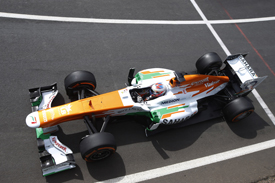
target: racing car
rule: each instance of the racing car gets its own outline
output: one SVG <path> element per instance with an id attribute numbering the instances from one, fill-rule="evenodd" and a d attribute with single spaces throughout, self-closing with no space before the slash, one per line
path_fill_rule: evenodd
<path id="1" fill-rule="evenodd" d="M 29 89 L 30 99 L 32 107 L 32 112 L 26 118 L 26 125 L 36 129 L 38 146 L 43 176 L 45 176 L 75 167 L 75 163 L 72 151 L 58 140 L 57 136 L 50 135 L 58 130 L 57 124 L 73 120 L 84 119 L 89 134 L 81 139 L 79 144 L 82 157 L 85 161 L 90 162 L 104 159 L 108 157 L 116 151 L 116 144 L 114 136 L 111 133 L 105 132 L 106 127 L 112 119 L 122 116 L 142 117 L 139 122 L 145 127 L 145 134 L 148 136 L 173 128 L 177 128 L 201 122 L 211 119 L 223 116 L 226 121 L 231 122 L 237 122 L 249 116 L 254 110 L 253 103 L 246 97 L 251 91 L 263 81 L 266 77 L 258 77 L 255 72 L 250 66 L 245 59 L 247 54 L 237 54 L 228 56 L 223 62 L 217 53 L 211 52 L 205 54 L 198 59 L 196 63 L 197 73 L 189 73 L 160 68 L 145 69 L 134 75 L 135 69 L 131 68 L 128 75 L 128 81 L 125 88 L 107 93 L 103 94 L 99 94 L 95 89 L 97 84 L 94 76 L 91 72 L 85 71 L 76 71 L 71 73 L 65 78 L 64 83 L 67 95 L 71 98 L 76 98 L 77 100 L 58 106 L 52 107 L 51 105 L 58 92 L 56 83 L 48 86 Z M 103 123 L 98 125 L 97 119 L 103 119 Z"/>

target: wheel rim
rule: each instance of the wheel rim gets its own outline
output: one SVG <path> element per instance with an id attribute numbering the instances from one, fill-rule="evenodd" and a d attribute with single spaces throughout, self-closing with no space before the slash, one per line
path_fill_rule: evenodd
<path id="1" fill-rule="evenodd" d="M 103 149 L 99 150 L 92 154 L 89 158 L 94 161 L 104 159 L 106 158 L 112 154 L 112 150 L 108 149 Z"/>
<path id="2" fill-rule="evenodd" d="M 248 116 L 253 112 L 253 110 L 249 110 L 244 112 L 243 112 L 239 114 L 234 118 L 233 117 L 232 122 L 236 122 L 247 117 Z"/>

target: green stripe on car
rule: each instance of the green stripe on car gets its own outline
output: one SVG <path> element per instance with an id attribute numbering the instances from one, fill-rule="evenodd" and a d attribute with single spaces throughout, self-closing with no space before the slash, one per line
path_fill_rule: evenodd
<path id="1" fill-rule="evenodd" d="M 135 76 L 135 77 L 137 81 L 138 82 L 142 80 L 152 79 L 153 78 L 158 76 L 167 75 L 169 74 L 170 76 L 171 72 L 164 73 L 162 72 L 157 72 L 155 73 L 151 73 L 147 74 L 137 73 Z"/>
<path id="2" fill-rule="evenodd" d="M 173 113 L 179 111 L 180 109 L 187 108 L 190 106 L 188 105 L 184 106 L 174 107 L 169 109 L 168 107 L 155 110 L 154 109 L 151 113 L 152 117 L 151 120 L 157 123 L 161 120 L 162 116 L 165 114 Z"/>

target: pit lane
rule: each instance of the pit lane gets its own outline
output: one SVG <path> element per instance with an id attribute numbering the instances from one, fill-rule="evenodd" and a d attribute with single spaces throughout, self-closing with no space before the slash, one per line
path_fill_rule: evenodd
<path id="1" fill-rule="evenodd" d="M 24 120 L 30 109 L 27 92 L 28 88 L 50 84 L 57 81 L 61 95 L 57 98 L 59 103 L 69 102 L 62 85 L 64 77 L 73 70 L 86 69 L 94 73 L 99 84 L 98 91 L 102 93 L 122 88 L 126 80 L 128 68 L 135 66 L 137 70 L 153 67 L 162 67 L 176 70 L 180 68 L 186 71 L 194 70 L 196 61 L 204 52 L 213 51 L 219 53 L 222 58 L 226 57 L 225 51 L 218 42 L 205 24 L 197 25 L 166 25 L 78 23 L 67 23 L 33 20 L 1 18 L 1 59 L 2 71 L 1 114 L 2 120 L 1 127 L 1 158 L 3 175 L 0 179 L 4 181 L 16 181 L 27 182 L 34 180 L 41 182 L 82 182 L 101 181 L 145 171 L 240 148 L 274 139 L 274 125 L 253 95 L 249 96 L 254 102 L 256 113 L 248 119 L 239 124 L 228 124 L 219 119 L 180 129 L 171 131 L 149 138 L 145 138 L 143 128 L 131 121 L 109 126 L 108 130 L 115 135 L 118 145 L 118 153 L 111 158 L 94 164 L 86 164 L 79 155 L 78 140 L 87 133 L 83 121 L 76 121 L 62 124 L 59 134 L 60 141 L 67 145 L 75 152 L 75 156 L 78 168 L 45 178 L 41 176 L 35 141 L 35 132 L 25 126 Z M 104 8 L 101 3 L 89 3 L 82 1 L 79 10 L 73 2 L 59 4 L 53 3 L 46 6 L 55 7 L 55 10 L 30 2 L 25 4 L 9 1 L 9 3 L 1 2 L 1 12 L 12 12 L 39 15 L 56 16 L 105 18 L 112 19 L 175 20 L 202 20 L 190 1 L 157 2 L 151 1 L 141 3 L 117 1 Z M 275 25 L 272 21 L 238 24 L 241 31 L 233 24 L 212 25 L 228 50 L 232 53 L 249 52 L 247 60 L 259 76 L 268 75 L 268 79 L 256 89 L 272 112 L 274 113 L 274 92 L 271 86 L 274 86 L 274 76 L 271 71 L 275 70 L 273 61 L 274 55 L 274 37 L 271 36 Z M 274 148 L 245 156 L 155 179 L 150 181 L 164 181 L 175 182 L 181 180 L 188 182 L 250 182 L 266 176 L 274 174 Z M 230 19 L 226 11 L 235 19 L 244 18 L 273 17 L 274 2 L 268 1 L 259 4 L 256 0 L 245 5 L 243 1 L 233 2 L 217 1 L 213 2 L 197 1 L 198 5 L 209 20 L 223 20 Z M 85 5 L 99 10 L 81 11 Z M 257 52 L 261 55 L 271 69 L 262 61 Z"/>

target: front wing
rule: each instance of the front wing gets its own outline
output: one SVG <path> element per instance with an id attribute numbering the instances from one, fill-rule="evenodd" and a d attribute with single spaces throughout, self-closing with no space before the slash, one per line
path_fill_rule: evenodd
<path id="1" fill-rule="evenodd" d="M 45 128 L 36 128 L 37 142 L 38 150 L 40 158 L 42 172 L 43 176 L 47 176 L 56 173 L 66 170 L 71 169 L 76 167 L 76 165 L 72 151 L 58 140 L 57 136 L 52 136 L 51 133 L 58 131 L 58 127 L 56 126 Z M 51 108 L 51 104 L 53 100 L 56 96 L 58 92 L 56 83 L 49 86 L 30 89 L 29 92 L 30 96 L 30 100 L 32 107 L 32 112 L 41 110 Z M 35 117 L 31 120 L 36 123 Z"/>

